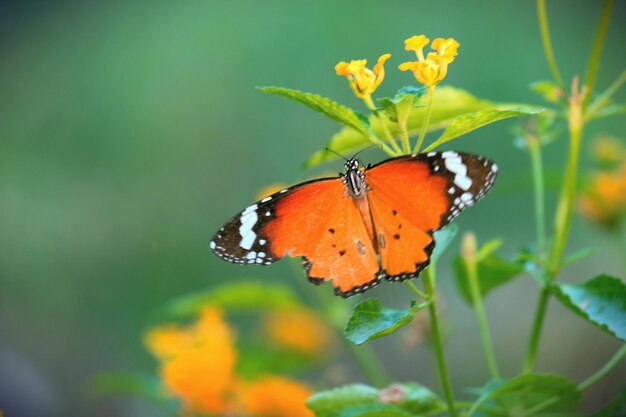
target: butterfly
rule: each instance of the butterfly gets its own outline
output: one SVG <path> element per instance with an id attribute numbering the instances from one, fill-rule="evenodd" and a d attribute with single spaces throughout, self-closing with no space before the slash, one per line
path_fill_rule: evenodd
<path id="1" fill-rule="evenodd" d="M 330 280 L 337 295 L 347 298 L 376 286 L 381 280 L 402 281 L 416 277 L 428 266 L 435 244 L 433 233 L 445 226 L 463 210 L 482 198 L 492 187 L 498 171 L 497 165 L 483 156 L 452 151 L 408 155 L 389 159 L 375 165 L 363 167 L 359 160 L 352 158 L 345 162 L 345 171 L 339 177 L 321 178 L 301 183 L 264 198 L 245 209 L 220 228 L 209 243 L 209 248 L 222 259 L 233 263 L 268 265 L 286 256 L 301 257 L 305 272 L 311 282 L 317 285 Z"/>

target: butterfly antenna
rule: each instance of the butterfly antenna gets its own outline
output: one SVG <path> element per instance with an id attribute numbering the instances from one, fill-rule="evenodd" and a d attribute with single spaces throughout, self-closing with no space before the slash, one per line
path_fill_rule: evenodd
<path id="1" fill-rule="evenodd" d="M 361 153 L 372 148 L 377 147 L 379 146 L 377 145 L 371 145 L 367 147 L 358 151 L 357 153 L 353 155 L 352 159 L 354 159 Z"/>
<path id="2" fill-rule="evenodd" d="M 339 153 L 333 150 L 328 147 L 326 147 L 325 150 L 330 152 L 340 157 L 346 161 L 349 159 Z"/>

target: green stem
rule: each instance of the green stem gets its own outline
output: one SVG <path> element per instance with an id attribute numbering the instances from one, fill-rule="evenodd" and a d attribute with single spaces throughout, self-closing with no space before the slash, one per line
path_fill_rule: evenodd
<path id="1" fill-rule="evenodd" d="M 604 0 L 600 18 L 597 28 L 593 46 L 589 60 L 584 84 L 586 85 L 589 91 L 584 102 L 584 107 L 586 107 L 595 83 L 598 68 L 602 52 L 604 42 L 612 9 L 613 8 L 614 0 Z"/>
<path id="2" fill-rule="evenodd" d="M 478 324 L 485 357 L 490 374 L 492 379 L 500 379 L 500 374 L 497 365 L 493 348 L 488 324 L 481 295 L 480 284 L 478 277 L 476 258 L 473 256 L 464 259 L 467 272 L 470 290 L 473 304 Z"/>
<path id="3" fill-rule="evenodd" d="M 546 285 L 542 289 L 535 313 L 531 333 L 523 368 L 523 373 L 528 373 L 532 372 L 534 365 L 539 341 L 546 311 L 550 295 L 550 291 Z"/>
<path id="4" fill-rule="evenodd" d="M 406 282 L 405 280 L 406 285 L 419 297 L 423 299 L 428 300 L 428 295 L 419 290 L 414 284 L 409 281 L 411 280 L 407 280 Z"/>
<path id="5" fill-rule="evenodd" d="M 328 324 L 336 330 L 339 335 L 340 339 L 344 341 L 346 346 L 352 355 L 357 364 L 372 384 L 381 387 L 389 384 L 391 380 L 386 371 L 370 346 L 366 345 L 356 346 L 344 338 L 342 332 L 343 323 L 338 322 L 336 318 L 337 314 L 333 314 L 333 308 L 332 301 L 325 297 L 324 293 L 313 288 L 316 297 L 314 302 L 325 318 Z M 311 290 L 310 285 L 301 277 L 302 273 L 302 269 L 300 263 L 297 259 L 293 258 L 289 262 L 296 277 L 296 281 L 302 283 L 306 294 L 310 294 Z"/>
<path id="6" fill-rule="evenodd" d="M 541 36 L 545 55 L 554 80 L 563 90 L 564 85 L 559 71 L 556 62 L 554 55 L 550 38 L 549 30 L 546 11 L 545 0 L 537 0 L 537 10 Z"/>
<path id="7" fill-rule="evenodd" d="M 391 380 L 385 370 L 380 363 L 373 350 L 369 345 L 365 344 L 358 346 L 353 344 L 342 337 L 356 362 L 371 383 L 375 386 L 380 388 L 390 385 Z"/>
<path id="8" fill-rule="evenodd" d="M 536 136 L 529 141 L 529 148 L 530 152 L 533 177 L 533 182 L 535 206 L 536 228 L 537 250 L 538 257 L 542 261 L 545 254 L 545 210 L 544 187 L 544 177 L 541 144 Z"/>
<path id="9" fill-rule="evenodd" d="M 363 99 L 367 106 L 372 112 L 377 119 L 381 127 L 386 138 L 394 152 L 394 156 L 402 153 L 401 148 L 397 145 L 396 141 L 388 129 L 386 122 L 383 117 L 381 117 L 374 104 L 372 100 L 371 96 L 367 95 Z"/>
<path id="10" fill-rule="evenodd" d="M 432 105 L 433 93 L 436 86 L 429 86 L 428 90 L 427 113 L 422 125 L 418 139 L 417 143 L 413 151 L 414 154 L 418 153 L 423 143 L 425 136 L 426 131 L 427 131 L 430 120 L 432 113 Z"/>
<path id="11" fill-rule="evenodd" d="M 577 178 L 577 172 L 580 149 L 580 143 L 582 135 L 582 122 L 580 112 L 580 103 L 572 103 L 570 106 L 570 125 L 569 129 L 570 137 L 570 147 L 563 185 L 555 219 L 555 228 L 553 244 L 551 249 L 550 258 L 549 275 L 551 279 L 555 278 L 562 264 L 562 258 L 567 240 L 568 240 L 571 223 Z"/>
<path id="12" fill-rule="evenodd" d="M 410 144 L 408 131 L 407 126 L 407 120 L 406 118 L 398 121 L 398 125 L 400 133 L 402 139 L 403 151 L 407 155 L 411 153 L 411 149 Z"/>
<path id="13" fill-rule="evenodd" d="M 599 380 L 612 370 L 626 354 L 626 344 L 624 344 L 613 356 L 603 367 L 588 378 L 579 384 L 578 385 L 579 390 L 584 390 Z"/>
<path id="14" fill-rule="evenodd" d="M 440 383 L 448 408 L 448 413 L 450 417 L 457 417 L 457 414 L 445 358 L 444 354 L 441 334 L 439 325 L 437 309 L 435 299 L 435 295 L 434 270 L 430 267 L 422 273 L 424 289 L 430 300 L 433 300 L 429 305 L 429 313 L 431 326 L 432 338 L 436 354 Z"/>

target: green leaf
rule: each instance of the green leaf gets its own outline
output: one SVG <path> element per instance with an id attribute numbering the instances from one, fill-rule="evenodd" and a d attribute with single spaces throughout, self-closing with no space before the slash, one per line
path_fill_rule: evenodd
<path id="1" fill-rule="evenodd" d="M 599 249 L 598 247 L 587 247 L 589 248 L 584 248 L 573 253 L 569 255 L 564 258 L 563 263 L 566 266 L 588 257 L 593 255 L 597 253 Z"/>
<path id="2" fill-rule="evenodd" d="M 353 384 L 344 386 L 330 390 L 317 393 L 310 397 L 306 402 L 307 407 L 315 413 L 317 417 L 332 417 L 338 415 L 339 410 L 348 407 L 363 404 L 373 404 L 377 403 L 379 393 L 378 389 L 362 384 Z"/>
<path id="3" fill-rule="evenodd" d="M 384 97 L 377 100 L 379 104 L 379 111 L 384 112 L 393 122 L 403 121 L 407 119 L 412 109 L 417 106 L 422 106 L 416 102 L 423 94 L 426 88 L 422 87 L 406 86 L 399 89 L 393 98 Z"/>
<path id="4" fill-rule="evenodd" d="M 455 118 L 461 115 L 481 110 L 506 105 L 504 104 L 480 99 L 463 90 L 449 86 L 442 86 L 435 89 L 433 97 L 433 107 L 431 119 L 428 129 L 429 132 L 442 129 L 451 124 Z M 355 152 L 370 144 L 368 138 L 363 134 L 349 128 L 344 128 L 335 134 L 325 146 L 337 152 L 347 154 Z M 413 110 L 407 120 L 407 124 L 410 136 L 418 135 L 424 120 L 426 112 L 423 108 Z M 337 156 L 323 149 L 310 156 L 305 165 L 310 167 L 333 159 Z M 376 118 L 370 117 L 370 124 L 373 131 L 380 137 L 383 133 L 381 125 Z M 426 97 L 422 96 L 415 105 L 422 106 L 426 104 Z M 389 126 L 392 133 L 397 133 L 397 125 Z M 528 106 L 524 107 L 533 108 Z"/>
<path id="5" fill-rule="evenodd" d="M 620 279 L 607 275 L 599 275 L 588 281 L 581 284 L 559 284 L 553 286 L 554 293 L 563 304 L 579 316 L 607 332 L 622 340 L 626 341 L 626 286 Z"/>
<path id="6" fill-rule="evenodd" d="M 547 101 L 551 103 L 558 103 L 561 96 L 563 94 L 562 91 L 558 85 L 551 81 L 541 80 L 543 81 L 536 81 L 530 85 L 531 90 L 539 94 Z"/>
<path id="7" fill-rule="evenodd" d="M 580 392 L 574 383 L 559 375 L 541 374 L 525 374 L 509 380 L 499 380 L 491 381 L 482 389 L 482 394 L 472 407 L 468 414 L 472 414 L 488 401 L 496 399 L 501 406 L 509 407 L 515 404 L 517 409 L 521 405 L 525 410 L 534 409 L 538 412 L 544 410 L 564 409 L 580 402 Z"/>
<path id="8" fill-rule="evenodd" d="M 306 404 L 308 408 L 315 412 L 317 417 L 405 417 L 426 416 L 444 411 L 446 408 L 442 401 L 430 390 L 416 383 L 409 383 L 405 384 L 394 384 L 387 388 L 379 390 L 366 385 L 359 384 L 349 385 L 318 393 L 309 398 Z"/>
<path id="9" fill-rule="evenodd" d="M 445 227 L 445 229 L 438 231 L 434 233 L 434 240 L 436 245 L 431 256 L 431 263 L 436 264 L 439 259 L 452 242 L 458 233 L 458 227 L 456 223 L 452 223 Z"/>
<path id="10" fill-rule="evenodd" d="M 589 115 L 589 120 L 597 119 L 621 114 L 626 114 L 626 104 L 610 104 L 593 111 Z"/>
<path id="11" fill-rule="evenodd" d="M 484 298 L 491 290 L 506 283 L 523 271 L 523 266 L 503 259 L 492 253 L 477 262 L 477 270 L 481 293 Z M 457 287 L 462 297 L 467 303 L 472 304 L 472 300 L 466 268 L 463 259 L 458 255 L 453 261 L 453 268 L 455 275 Z"/>
<path id="12" fill-rule="evenodd" d="M 607 417 L 626 416 L 626 388 L 623 388 L 611 401 L 595 413 L 592 417 Z"/>
<path id="13" fill-rule="evenodd" d="M 464 114 L 457 117 L 452 121 L 439 138 L 427 147 L 424 151 L 429 151 L 460 136 L 486 125 L 511 117 L 525 115 L 531 115 L 540 113 L 544 109 L 539 109 L 535 107 L 513 106 L 500 106 L 486 109 L 471 113 Z"/>
<path id="14" fill-rule="evenodd" d="M 195 315 L 205 306 L 210 305 L 228 309 L 246 311 L 283 309 L 296 307 L 300 304 L 295 296 L 288 288 L 281 285 L 257 281 L 239 281 L 226 284 L 204 291 L 191 294 L 176 298 L 166 305 L 165 310 L 168 315 L 176 317 L 185 317 Z"/>
<path id="15" fill-rule="evenodd" d="M 350 109 L 330 99 L 315 94 L 279 87 L 259 87 L 259 90 L 265 93 L 277 95 L 296 101 L 320 113 L 353 129 L 361 134 L 365 135 L 369 135 L 369 128 L 367 120 L 365 117 Z"/>
<path id="16" fill-rule="evenodd" d="M 393 333 L 402 327 L 410 323 L 415 313 L 423 306 L 412 303 L 410 308 L 405 310 L 400 310 L 384 307 L 375 299 L 367 299 L 356 305 L 348 322 L 344 331 L 344 336 L 350 341 L 358 345 L 370 340 L 386 336 Z"/>

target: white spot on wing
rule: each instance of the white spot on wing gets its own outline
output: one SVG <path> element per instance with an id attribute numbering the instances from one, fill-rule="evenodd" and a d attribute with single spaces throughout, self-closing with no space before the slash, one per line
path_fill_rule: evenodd
<path id="1" fill-rule="evenodd" d="M 470 202 L 473 198 L 473 194 L 468 192 L 464 192 L 460 197 L 463 202 Z"/>
<path id="2" fill-rule="evenodd" d="M 214 250 L 216 247 L 216 243 L 212 241 L 209 244 L 210 249 Z"/>
<path id="3" fill-rule="evenodd" d="M 254 232 L 250 231 L 249 233 L 244 236 L 243 237 L 240 243 L 240 247 L 247 250 L 250 250 L 256 238 L 256 234 Z"/>
<path id="4" fill-rule="evenodd" d="M 246 259 L 255 259 L 257 254 L 255 251 L 252 251 L 246 254 Z"/>
<path id="5" fill-rule="evenodd" d="M 271 200 L 273 198 L 270 196 L 267 197 L 262 199 L 261 202 L 264 203 Z"/>
<path id="6" fill-rule="evenodd" d="M 454 183 L 456 185 L 460 188 L 464 190 L 468 190 L 472 185 L 472 181 L 467 175 L 467 167 L 462 161 L 460 156 L 456 152 L 448 151 L 441 154 L 444 158 L 446 168 L 450 171 L 455 174 Z"/>
<path id="7" fill-rule="evenodd" d="M 264 239 L 260 239 L 259 242 L 260 245 L 264 245 L 266 242 L 266 240 Z"/>

